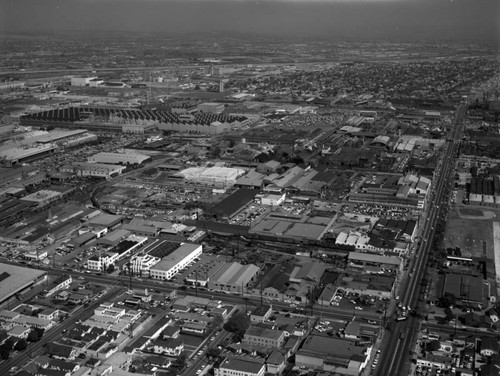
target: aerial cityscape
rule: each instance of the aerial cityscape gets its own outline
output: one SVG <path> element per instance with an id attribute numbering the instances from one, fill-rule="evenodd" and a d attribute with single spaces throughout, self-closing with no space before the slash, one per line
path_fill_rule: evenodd
<path id="1" fill-rule="evenodd" d="M 500 376 L 500 163 L 500 2 L 489 0 L 76 0 L 3 1 L 0 10 L 0 376 L 204 376 L 436 376 Z"/>

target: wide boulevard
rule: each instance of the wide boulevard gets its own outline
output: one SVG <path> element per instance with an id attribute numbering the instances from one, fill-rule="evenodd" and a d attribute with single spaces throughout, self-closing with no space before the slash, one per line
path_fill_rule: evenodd
<path id="1" fill-rule="evenodd" d="M 458 147 L 462 133 L 462 121 L 466 112 L 466 105 L 462 103 L 457 110 L 450 135 L 446 144 L 443 157 L 434 176 L 433 187 L 428 205 L 427 216 L 424 222 L 419 248 L 415 258 L 413 275 L 408 281 L 406 285 L 402 285 L 399 295 L 401 304 L 413 310 L 417 308 L 420 299 L 421 283 L 426 271 L 427 260 L 432 248 L 433 239 L 441 208 L 446 204 L 446 193 L 450 188 L 451 176 Z M 409 354 L 415 343 L 419 327 L 419 320 L 410 313 L 406 320 L 394 322 L 384 337 L 381 349 L 381 357 L 374 374 L 378 376 L 396 376 L 407 375 L 409 370 Z"/>

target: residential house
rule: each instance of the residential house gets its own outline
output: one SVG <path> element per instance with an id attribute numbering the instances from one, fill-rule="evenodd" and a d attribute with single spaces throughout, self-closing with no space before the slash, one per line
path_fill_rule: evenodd
<path id="1" fill-rule="evenodd" d="M 182 352 L 184 348 L 184 344 L 181 340 L 174 338 L 170 338 L 165 340 L 161 339 L 155 340 L 153 343 L 153 352 L 156 354 L 161 354 L 171 356 L 179 356 Z"/>
<path id="2" fill-rule="evenodd" d="M 442 370 L 446 369 L 450 369 L 452 365 L 452 358 L 448 356 L 436 355 L 429 353 L 423 358 L 417 358 L 416 363 L 417 366 L 435 368 Z"/>
<path id="3" fill-rule="evenodd" d="M 10 336 L 20 339 L 25 339 L 27 338 L 29 333 L 31 330 L 30 328 L 23 326 L 15 326 L 10 330 L 9 330 L 7 334 Z"/>
<path id="4" fill-rule="evenodd" d="M 70 374 L 76 372 L 80 367 L 81 366 L 77 363 L 71 362 L 65 360 L 57 359 L 51 359 L 49 362 L 48 369 L 61 370 L 59 371 L 69 372 Z"/>
<path id="5" fill-rule="evenodd" d="M 63 370 L 58 370 L 46 368 L 39 368 L 35 371 L 34 376 L 71 376 L 71 373 Z"/>
<path id="6" fill-rule="evenodd" d="M 494 354 L 498 354 L 500 349 L 498 341 L 496 338 L 488 337 L 483 337 L 482 339 L 481 337 L 480 354 L 483 356 L 491 356 Z"/>
<path id="7" fill-rule="evenodd" d="M 252 323 L 262 323 L 268 320 L 268 319 L 272 314 L 272 306 L 268 305 L 260 305 L 253 310 L 250 315 L 250 319 Z"/>
<path id="8" fill-rule="evenodd" d="M 182 324 L 181 329 L 182 332 L 193 334 L 203 335 L 206 331 L 208 326 L 208 322 L 198 322 L 200 323 L 192 322 L 189 322 Z"/>
<path id="9" fill-rule="evenodd" d="M 71 275 L 62 275 L 54 282 L 54 286 L 53 286 L 45 293 L 46 297 L 48 297 L 61 290 L 69 288 L 70 284 L 72 283 L 72 279 Z"/>
<path id="10" fill-rule="evenodd" d="M 53 358 L 58 359 L 62 359 L 71 360 L 75 359 L 77 350 L 70 346 L 56 343 L 52 342 L 48 342 L 45 347 L 45 353 Z"/>
<path id="11" fill-rule="evenodd" d="M 61 312 L 61 311 L 56 309 L 50 308 L 45 308 L 44 310 L 39 313 L 38 312 L 38 317 L 45 320 L 55 321 L 59 316 Z"/>
<path id="12" fill-rule="evenodd" d="M 278 350 L 273 350 L 269 355 L 265 361 L 266 365 L 266 372 L 271 374 L 278 375 L 283 371 L 286 365 L 286 358 L 284 354 Z"/>

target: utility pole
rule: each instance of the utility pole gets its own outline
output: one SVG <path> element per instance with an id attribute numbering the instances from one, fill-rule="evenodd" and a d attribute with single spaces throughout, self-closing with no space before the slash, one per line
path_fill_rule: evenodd
<path id="1" fill-rule="evenodd" d="M 195 295 L 197 298 L 198 294 L 198 272 L 199 271 L 195 270 Z"/>
<path id="2" fill-rule="evenodd" d="M 262 307 L 263 303 L 263 290 L 262 285 L 262 281 L 261 279 L 260 288 L 260 304 Z"/>
<path id="3" fill-rule="evenodd" d="M 314 314 L 313 299 L 311 288 L 310 286 L 309 289 L 309 293 L 308 291 L 309 296 L 309 300 L 311 316 L 315 315 Z"/>

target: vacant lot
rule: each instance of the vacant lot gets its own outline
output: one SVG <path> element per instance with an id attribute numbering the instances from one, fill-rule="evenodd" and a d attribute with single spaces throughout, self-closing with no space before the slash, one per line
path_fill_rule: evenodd
<path id="1" fill-rule="evenodd" d="M 450 248 L 459 247 L 464 257 L 483 257 L 485 254 L 488 259 L 494 260 L 493 235 L 493 214 L 498 215 L 497 211 L 490 208 L 486 210 L 475 208 L 461 208 L 459 209 L 451 210 L 447 222 L 444 240 L 444 244 L 445 248 L 452 247 Z"/>

